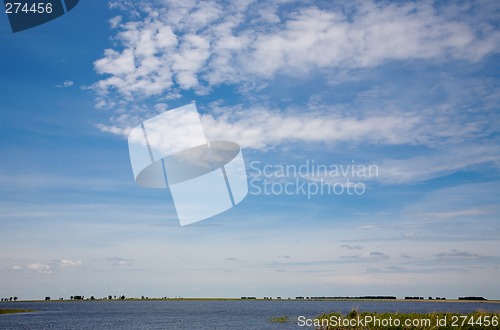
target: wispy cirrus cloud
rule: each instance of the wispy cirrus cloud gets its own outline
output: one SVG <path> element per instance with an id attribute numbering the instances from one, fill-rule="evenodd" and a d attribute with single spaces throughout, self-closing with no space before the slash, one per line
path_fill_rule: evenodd
<path id="1" fill-rule="evenodd" d="M 131 266 L 134 259 L 130 259 L 118 257 L 108 257 L 104 259 L 112 264 L 112 266 Z"/>
<path id="2" fill-rule="evenodd" d="M 347 256 L 340 256 L 340 259 L 349 259 L 359 261 L 375 261 L 380 260 L 389 259 L 388 255 L 382 252 L 377 251 L 373 251 L 368 253 L 363 254 L 359 254 Z"/>
<path id="3" fill-rule="evenodd" d="M 380 161 L 379 166 L 382 170 L 380 171 L 379 180 L 386 183 L 400 183 L 419 182 L 450 174 L 467 169 L 471 170 L 477 167 L 485 164 L 489 164 L 494 168 L 500 168 L 500 155 L 495 151 L 499 148 L 494 144 L 489 143 L 478 145 L 475 143 L 469 143 L 462 145 L 456 145 L 452 144 L 429 152 L 424 155 L 413 156 L 403 159 L 393 159 L 387 158 Z"/>
<path id="4" fill-rule="evenodd" d="M 358 250 L 362 249 L 362 246 L 360 245 L 354 245 L 345 244 L 341 245 L 341 248 L 345 248 L 349 250 Z"/>
<path id="5" fill-rule="evenodd" d="M 437 257 L 440 259 L 451 259 L 455 260 L 460 259 L 472 259 L 483 258 L 485 257 L 478 254 L 467 251 L 459 251 L 455 249 L 452 250 L 448 252 L 441 252 L 435 255 Z"/>

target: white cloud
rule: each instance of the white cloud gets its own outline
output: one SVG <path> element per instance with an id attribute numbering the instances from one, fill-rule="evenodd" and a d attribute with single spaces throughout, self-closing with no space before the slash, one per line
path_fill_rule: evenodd
<path id="1" fill-rule="evenodd" d="M 440 259 L 471 259 L 484 258 L 484 257 L 477 254 L 466 251 L 459 251 L 455 249 L 451 250 L 453 251 L 447 252 L 442 252 L 435 255 Z"/>
<path id="2" fill-rule="evenodd" d="M 177 84 L 183 89 L 188 89 L 197 87 L 199 84 L 197 74 L 204 66 L 210 55 L 209 48 L 209 42 L 204 38 L 193 34 L 191 34 L 183 37 L 184 41 L 181 46 L 178 53 L 171 56 L 173 57 L 172 70 L 175 72 Z"/>
<path id="3" fill-rule="evenodd" d="M 318 143 L 330 146 L 346 143 L 353 145 L 375 146 L 380 145 L 419 145 L 431 148 L 424 153 L 403 158 L 390 158 L 374 159 L 371 163 L 376 164 L 379 170 L 376 178 L 370 178 L 385 183 L 397 183 L 420 182 L 466 169 L 473 169 L 480 165 L 489 163 L 496 167 L 500 167 L 500 157 L 496 151 L 497 147 L 490 142 L 485 141 L 478 145 L 477 141 L 485 134 L 486 128 L 478 123 L 465 120 L 460 113 L 451 115 L 448 110 L 438 114 L 430 110 L 398 112 L 394 111 L 379 111 L 372 109 L 355 114 L 346 114 L 333 106 L 323 106 L 311 107 L 305 111 L 291 108 L 282 111 L 268 109 L 261 107 L 224 106 L 211 105 L 209 112 L 202 115 L 201 120 L 208 140 L 225 140 L 237 142 L 244 148 L 265 151 L 280 145 L 289 145 L 297 142 Z M 132 126 L 140 124 L 142 112 L 137 110 L 136 114 L 123 114 L 113 117 L 111 125 L 98 124 L 98 128 L 106 132 L 127 136 Z M 153 116 L 155 112 L 151 111 L 147 114 Z"/>
<path id="4" fill-rule="evenodd" d="M 123 17 L 120 15 L 114 17 L 109 20 L 110 27 L 113 29 L 117 27 L 122 21 Z"/>
<path id="5" fill-rule="evenodd" d="M 319 7 L 297 2 L 293 6 L 281 7 L 279 1 L 265 3 L 257 2 L 237 3 L 218 1 L 184 1 L 164 0 L 159 7 L 152 0 L 136 5 L 126 1 L 113 1 L 112 6 L 127 10 L 131 18 L 128 22 L 119 16 L 112 19 L 112 26 L 121 29 L 116 38 L 120 46 L 117 50 L 107 49 L 102 58 L 94 63 L 97 73 L 109 75 L 94 85 L 96 92 L 105 93 L 114 90 L 127 97 L 161 95 L 170 91 L 175 86 L 185 90 L 206 91 L 205 86 L 252 81 L 256 79 L 271 78 L 278 72 L 293 76 L 302 75 L 316 69 L 369 67 L 393 60 L 443 59 L 447 58 L 476 61 L 491 53 L 499 50 L 500 33 L 494 27 L 494 18 L 482 16 L 485 5 L 477 4 L 474 9 L 452 7 L 437 8 L 428 2 L 394 3 L 363 1 L 345 4 L 341 7 L 334 4 Z M 466 9 L 472 18 L 464 19 Z M 138 12 L 142 12 L 142 20 L 137 18 Z"/>
<path id="6" fill-rule="evenodd" d="M 202 122 L 205 128 L 207 138 L 214 140 L 220 139 L 234 141 L 247 148 L 264 149 L 281 143 L 298 141 L 309 142 L 316 142 L 334 144 L 340 142 L 350 141 L 356 143 L 362 142 L 396 144 L 411 143 L 413 139 L 409 134 L 410 130 L 421 120 L 415 115 L 375 115 L 363 117 L 350 117 L 339 114 L 334 111 L 302 112 L 290 110 L 286 112 L 274 111 L 261 108 L 241 109 L 229 107 L 215 111 L 218 115 L 209 114 L 202 116 Z"/>
<path id="7" fill-rule="evenodd" d="M 105 258 L 106 261 L 111 262 L 111 265 L 114 266 L 131 266 L 134 259 L 127 259 L 119 257 L 109 257 Z"/>
<path id="8" fill-rule="evenodd" d="M 61 267 L 77 267 L 82 265 L 84 263 L 81 261 L 75 261 L 64 259 L 62 259 L 58 262 Z"/>
<path id="9" fill-rule="evenodd" d="M 134 94 L 147 96 L 156 95 L 172 87 L 172 71 L 170 67 L 171 53 L 173 53 L 177 44 L 177 39 L 170 27 L 157 22 L 129 22 L 122 25 L 123 30 L 118 34 L 117 38 L 123 45 L 125 49 L 118 51 L 111 49 L 105 49 L 104 57 L 94 63 L 95 69 L 99 74 L 105 74 L 109 77 L 94 84 L 94 89 L 105 94 L 108 90 L 115 89 L 125 96 L 130 98 Z"/>
<path id="10" fill-rule="evenodd" d="M 310 112 L 287 111 L 286 113 L 278 111 L 271 111 L 261 108 L 244 109 L 238 110 L 226 108 L 220 115 L 206 115 L 202 117 L 207 137 L 211 139 L 225 139 L 237 142 L 248 148 L 262 149 L 282 143 L 290 143 L 295 141 L 336 143 L 345 141 L 378 143 L 399 144 L 412 142 L 412 137 L 407 133 L 420 121 L 417 115 L 377 115 L 362 117 L 344 116 L 333 111 Z"/>
<path id="11" fill-rule="evenodd" d="M 29 269 L 41 274 L 51 274 L 52 272 L 50 265 L 40 263 L 36 262 L 37 263 L 34 263 L 27 265 L 27 269 Z"/>
<path id="12" fill-rule="evenodd" d="M 244 108 L 240 106 L 226 107 L 212 106 L 210 112 L 201 116 L 206 136 L 210 140 L 227 140 L 236 142 L 246 148 L 264 150 L 283 143 L 302 142 L 311 142 L 332 144 L 349 141 L 353 143 L 386 144 L 399 144 L 412 143 L 423 139 L 422 135 L 427 132 L 415 131 L 424 118 L 414 113 L 402 114 L 392 113 L 380 114 L 376 113 L 356 116 L 348 116 L 338 112 L 334 107 L 324 107 L 318 110 L 302 111 L 291 109 L 284 111 L 267 109 L 260 107 Z M 131 129 L 142 122 L 141 117 L 153 117 L 156 111 L 138 110 L 132 112 L 113 116 L 110 125 L 100 124 L 96 125 L 100 130 L 120 135 L 127 136 Z M 160 104 L 157 110 L 165 108 Z"/>
<path id="13" fill-rule="evenodd" d="M 415 156 L 404 159 L 386 159 L 379 162 L 380 175 L 378 177 L 382 182 L 391 183 L 403 183 L 423 181 L 450 174 L 465 169 L 471 169 L 482 164 L 491 164 L 496 167 L 500 167 L 500 155 L 495 151 L 499 148 L 494 145 L 483 145 L 467 144 L 463 145 L 447 146 L 443 149 L 439 149 L 425 155 Z"/>
<path id="14" fill-rule="evenodd" d="M 108 123 L 95 125 L 102 131 L 124 136 L 145 119 L 167 109 L 166 100 L 179 98 L 187 90 L 203 94 L 220 85 L 233 84 L 243 90 L 254 92 L 277 76 L 301 79 L 312 73 L 321 73 L 329 81 L 347 79 L 342 73 L 354 69 L 370 69 L 385 63 L 406 61 L 432 63 L 454 60 L 475 62 L 500 51 L 500 32 L 495 28 L 497 4 L 493 2 L 480 2 L 469 5 L 441 4 L 424 1 L 401 3 L 362 1 L 313 5 L 296 1 L 179 1 L 171 0 L 134 2 L 123 0 L 113 0 L 109 5 L 124 12 L 109 22 L 116 32 L 114 48 L 106 49 L 102 57 L 93 63 L 96 71 L 104 77 L 92 86 L 98 94 L 96 107 L 115 110 Z M 325 105 L 310 105 L 301 109 L 272 107 L 238 106 L 226 107 L 210 105 L 201 118 L 208 138 L 235 141 L 245 148 L 268 150 L 280 145 L 298 142 L 336 144 L 347 142 L 353 145 L 402 145 L 425 146 L 431 151 L 405 158 L 376 160 L 380 169 L 379 180 L 385 183 L 402 183 L 423 181 L 487 163 L 500 166 L 494 144 L 486 142 L 488 135 L 498 127 L 492 111 L 482 112 L 472 103 L 481 98 L 481 107 L 492 109 L 496 107 L 498 94 L 481 79 L 465 79 L 466 83 L 460 85 L 448 77 L 440 77 L 438 92 L 418 86 L 409 99 L 398 98 L 403 87 L 384 84 L 371 88 L 353 102 L 347 110 Z M 450 99 L 423 105 L 419 101 L 432 92 L 451 95 Z M 156 106 L 139 106 L 141 97 L 155 97 Z"/>
<path id="15" fill-rule="evenodd" d="M 57 85 L 54 87 L 61 88 L 65 88 L 70 87 L 74 85 L 74 83 L 75 82 L 67 80 L 69 81 L 64 81 L 63 84 Z"/>
<path id="16" fill-rule="evenodd" d="M 413 60 L 433 60 L 440 61 L 451 58 L 469 61 L 476 61 L 499 50 L 500 33 L 493 28 L 494 19 L 484 14 L 492 10 L 485 4 L 476 4 L 473 9 L 454 6 L 434 6 L 427 2 L 399 3 L 377 3 L 368 1 L 322 7 L 312 6 L 301 3 L 282 5 L 283 1 L 260 2 L 182 1 L 165 0 L 160 7 L 153 0 L 137 3 L 121 0 L 111 1 L 111 7 L 122 9 L 129 19 L 115 18 L 117 29 L 115 49 L 106 49 L 102 58 L 94 62 L 96 72 L 105 76 L 92 87 L 98 94 L 95 105 L 99 108 L 113 108 L 116 112 L 108 124 L 98 124 L 102 131 L 126 135 L 130 129 L 155 113 L 137 105 L 137 97 L 157 97 L 159 105 L 166 99 L 180 98 L 181 92 L 189 89 L 204 95 L 212 87 L 224 84 L 235 84 L 239 87 L 261 85 L 278 73 L 293 77 L 302 76 L 316 70 L 326 73 L 327 79 L 333 79 L 331 69 L 342 71 L 351 68 L 371 67 L 390 61 Z M 447 112 L 437 116 L 435 109 L 420 109 L 413 107 L 412 112 L 369 109 L 370 115 L 356 116 L 350 111 L 350 117 L 331 114 L 300 113 L 286 114 L 262 109 L 250 109 L 248 113 L 233 112 L 236 118 L 206 115 L 204 121 L 216 127 L 210 130 L 215 135 L 222 133 L 214 131 L 224 127 L 223 134 L 235 136 L 246 146 L 263 149 L 269 144 L 292 138 L 311 142 L 321 140 L 336 141 L 369 139 L 373 142 L 394 144 L 435 142 L 439 134 L 443 139 L 456 135 L 458 127 L 462 135 L 480 130 L 479 123 L 460 126 L 451 125 Z M 341 74 L 335 79 L 343 79 Z"/>
<path id="17" fill-rule="evenodd" d="M 345 248 L 349 250 L 357 250 L 362 249 L 362 246 L 360 245 L 354 245 L 344 244 L 341 247 L 341 248 Z"/>
<path id="18" fill-rule="evenodd" d="M 354 260 L 361 261 L 378 261 L 387 259 L 391 258 L 386 254 L 381 252 L 376 251 L 372 251 L 374 252 L 366 253 L 361 255 L 357 254 L 358 255 L 342 256 L 338 257 L 341 259 L 348 259 L 354 261 Z"/>
<path id="19" fill-rule="evenodd" d="M 474 217 L 491 214 L 493 212 L 490 210 L 477 209 L 471 208 L 473 209 L 466 209 L 454 211 L 446 211 L 430 212 L 426 212 L 415 214 L 418 216 L 425 219 L 443 219 L 463 217 Z"/>

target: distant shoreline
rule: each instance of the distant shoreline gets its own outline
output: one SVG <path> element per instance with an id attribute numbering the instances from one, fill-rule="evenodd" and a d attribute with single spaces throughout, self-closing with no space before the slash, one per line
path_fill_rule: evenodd
<path id="1" fill-rule="evenodd" d="M 117 302 L 124 301 L 293 301 L 297 302 L 320 301 L 361 301 L 384 302 L 412 302 L 427 303 L 431 302 L 440 303 L 445 303 L 449 302 L 456 303 L 500 303 L 500 300 L 470 300 L 448 299 L 444 300 L 402 299 L 375 299 L 353 298 L 323 299 L 297 299 L 293 298 L 275 299 L 270 299 L 258 298 L 252 299 L 230 298 L 205 298 L 187 297 L 185 298 L 149 298 L 145 299 L 139 298 L 111 299 L 87 299 L 75 300 L 67 299 L 61 300 L 57 299 L 49 300 L 39 300 L 33 299 L 2 302 L 1 301 L 0 306 L 7 306 L 12 303 L 27 302 L 42 302 L 46 303 L 63 302 L 108 302 L 113 301 Z"/>

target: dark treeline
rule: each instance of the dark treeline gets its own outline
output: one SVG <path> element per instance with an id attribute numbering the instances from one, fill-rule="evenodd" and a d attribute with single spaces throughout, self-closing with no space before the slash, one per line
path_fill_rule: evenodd
<path id="1" fill-rule="evenodd" d="M 310 297 L 298 296 L 294 298 L 284 298 L 288 300 L 292 299 L 299 300 L 354 300 L 358 299 L 360 300 L 364 299 L 369 300 L 395 300 L 399 298 L 392 296 L 373 296 L 311 296 Z M 92 295 L 89 299 L 82 295 L 76 295 L 68 297 L 73 301 L 78 300 L 123 300 L 128 299 L 123 295 L 116 296 L 109 295 L 108 297 L 100 298 L 96 298 Z M 485 301 L 489 300 L 481 296 L 466 296 L 464 297 L 459 297 L 458 300 L 469 301 Z M 405 296 L 404 300 L 426 300 L 425 298 L 420 296 Z M 0 298 L 1 302 L 17 301 L 19 297 Z M 246 300 L 253 300 L 260 299 L 254 296 L 243 296 L 239 299 Z M 446 297 L 436 297 L 434 298 L 429 296 L 427 300 L 446 300 Z M 264 300 L 273 300 L 273 297 L 263 297 Z M 151 299 L 148 297 L 143 296 L 139 299 L 146 300 Z M 52 297 L 45 297 L 44 301 L 50 301 Z M 168 299 L 166 296 L 161 298 L 151 298 L 153 299 Z M 276 297 L 277 300 L 282 300 L 282 297 Z M 62 297 L 57 300 L 64 300 Z"/>
<path id="2" fill-rule="evenodd" d="M 391 300 L 398 299 L 394 296 L 360 296 L 356 297 L 344 296 L 317 296 L 305 297 L 299 296 L 294 298 L 297 300 L 334 300 L 349 299 L 347 300 L 356 299 L 365 299 L 374 300 L 378 299 L 385 300 Z"/>
<path id="3" fill-rule="evenodd" d="M 17 301 L 18 299 L 17 295 L 16 297 L 2 298 L 0 300 L 2 302 L 13 301 Z"/>

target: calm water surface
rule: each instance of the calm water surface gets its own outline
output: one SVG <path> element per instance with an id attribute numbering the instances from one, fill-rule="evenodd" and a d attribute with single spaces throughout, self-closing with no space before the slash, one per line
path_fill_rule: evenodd
<path id="1" fill-rule="evenodd" d="M 467 313 L 477 310 L 500 312 L 500 304 L 484 302 L 403 302 L 379 301 L 275 301 L 242 301 L 238 300 L 222 301 L 200 301 L 178 300 L 154 301 L 124 301 L 18 302 L 0 303 L 0 308 L 21 309 L 34 309 L 36 313 L 22 314 L 0 315 L 0 329 L 260 329 L 305 329 L 296 325 L 298 316 L 314 317 L 329 312 L 338 312 L 345 314 L 355 308 L 359 311 L 380 312 L 430 312 L 435 311 Z M 286 323 L 273 323 L 268 321 L 271 317 L 288 316 L 290 321 Z"/>

